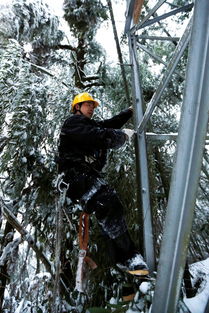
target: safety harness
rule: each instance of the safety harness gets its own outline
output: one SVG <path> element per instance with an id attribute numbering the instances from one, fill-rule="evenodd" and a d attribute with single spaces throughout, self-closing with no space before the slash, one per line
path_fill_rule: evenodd
<path id="1" fill-rule="evenodd" d="M 89 270 L 97 268 L 97 266 L 95 262 L 88 256 L 87 255 L 89 236 L 89 214 L 82 212 L 80 216 L 79 223 L 79 247 L 78 262 L 76 276 L 76 287 L 74 288 L 80 292 L 85 292 L 86 287 L 88 278 Z"/>

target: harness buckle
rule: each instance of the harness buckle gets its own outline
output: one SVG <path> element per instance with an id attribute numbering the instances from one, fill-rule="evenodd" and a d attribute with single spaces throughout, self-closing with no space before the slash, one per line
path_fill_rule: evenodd
<path id="1" fill-rule="evenodd" d="M 64 174 L 65 173 L 63 173 L 59 175 L 55 183 L 56 186 L 59 192 L 62 193 L 66 192 L 69 188 L 69 183 L 64 182 L 63 178 Z"/>

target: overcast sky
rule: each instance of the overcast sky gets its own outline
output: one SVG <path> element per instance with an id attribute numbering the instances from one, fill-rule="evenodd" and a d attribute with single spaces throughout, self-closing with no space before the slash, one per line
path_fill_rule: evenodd
<path id="1" fill-rule="evenodd" d="M 108 58 L 113 61 L 116 62 L 118 61 L 117 52 L 111 23 L 109 22 L 104 22 L 102 28 L 98 30 L 97 37 L 96 35 L 96 40 L 101 44 L 106 51 Z M 122 4 L 114 4 L 114 1 L 112 4 L 114 12 L 115 20 L 118 33 L 119 36 L 123 33 L 125 25 L 125 19 L 126 1 L 123 1 Z M 61 17 L 63 16 L 63 9 L 62 11 L 63 0 L 51 1 L 53 0 L 45 0 L 52 9 L 56 15 L 57 15 Z M 67 33 L 68 29 L 69 30 L 64 20 L 61 20 L 61 23 Z M 5 0 L 0 0 L 0 1 L 4 1 Z"/>

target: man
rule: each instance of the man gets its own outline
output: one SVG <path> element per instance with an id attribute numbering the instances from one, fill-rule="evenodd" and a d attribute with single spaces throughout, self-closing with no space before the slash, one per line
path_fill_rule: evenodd
<path id="1" fill-rule="evenodd" d="M 67 195 L 74 203 L 79 202 L 82 206 L 84 211 L 88 213 L 95 213 L 97 219 L 102 231 L 109 239 L 112 243 L 113 248 L 117 265 L 122 269 L 132 274 L 139 275 L 148 275 L 148 268 L 141 255 L 137 252 L 134 244 L 129 235 L 123 213 L 123 207 L 116 193 L 102 178 L 100 172 L 105 164 L 107 151 L 109 149 L 116 149 L 122 146 L 126 141 L 128 137 L 126 133 L 119 129 L 131 118 L 133 113 L 131 108 L 123 111 L 119 114 L 110 119 L 99 121 L 92 120 L 94 109 L 100 104 L 95 100 L 86 92 L 76 95 L 72 103 L 72 108 L 73 114 L 67 118 L 62 127 L 60 135 L 59 152 L 59 172 L 64 174 L 64 182 L 69 184 Z"/>

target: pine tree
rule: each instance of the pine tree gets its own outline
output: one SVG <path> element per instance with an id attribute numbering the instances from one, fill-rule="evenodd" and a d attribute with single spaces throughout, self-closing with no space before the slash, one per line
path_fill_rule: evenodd
<path id="1" fill-rule="evenodd" d="M 100 233 L 94 216 L 91 217 L 89 252 L 99 266 L 90 275 L 86 294 L 80 294 L 74 290 L 78 251 L 77 228 L 81 208 L 66 201 L 63 206 L 61 226 L 58 222 L 60 195 L 55 187 L 57 176 L 55 158 L 58 137 L 61 125 L 69 111 L 73 95 L 81 90 L 90 90 L 103 102 L 98 109 L 97 118 L 103 118 L 112 115 L 129 106 L 126 101 L 120 70 L 103 64 L 104 56 L 100 47 L 94 41 L 95 33 L 101 22 L 107 19 L 107 8 L 99 1 L 65 1 L 64 5 L 65 15 L 74 39 L 66 45 L 62 43 L 63 34 L 60 30 L 58 18 L 52 15 L 42 1 L 13 1 L 12 6 L 3 6 L 0 15 L 0 104 L 1 108 L 0 151 L 1 162 L 0 185 L 1 207 L 7 206 L 28 234 L 21 237 L 15 229 L 15 223 L 9 222 L 4 211 L 4 218 L 1 224 L 0 291 L 0 310 L 13 313 L 17 309 L 22 312 L 38 311 L 57 312 L 62 308 L 63 312 L 82 312 L 93 306 L 106 307 L 113 297 L 122 311 L 129 308 L 120 304 L 123 283 L 134 285 L 137 291 L 138 286 L 133 279 L 120 272 L 114 267 L 113 260 L 107 257 L 108 242 Z M 169 191 L 169 185 L 175 150 L 175 142 L 163 142 L 148 143 L 150 179 L 156 255 L 158 255 Z M 128 224 L 132 236 L 138 245 L 142 225 L 139 224 L 140 209 L 136 200 L 136 187 L 134 147 L 132 141 L 117 152 L 109 154 L 106 178 L 118 192 L 125 207 Z M 152 117 L 147 130 L 155 133 L 178 132 L 178 120 L 176 112 L 180 111 L 184 84 L 181 75 L 175 73 L 158 107 Z M 208 149 L 205 150 L 199 189 L 196 214 L 191 238 L 190 255 L 192 261 L 204 258 L 208 252 L 207 202 L 208 198 Z M 141 61 L 141 72 L 143 79 L 144 107 L 151 99 L 159 78 L 152 68 L 155 63 L 150 63 L 144 54 Z M 150 49 L 161 56 L 166 55 L 176 45 L 144 43 Z M 60 252 L 61 270 L 55 259 Z M 185 69 L 184 57 L 179 65 L 181 71 Z M 30 53 L 25 50 L 25 44 L 31 45 Z M 56 278 L 61 279 L 61 284 L 55 285 Z M 127 77 L 130 82 L 130 70 L 127 70 Z M 173 5 L 179 5 L 181 1 L 174 1 Z M 9 296 L 4 292 L 7 287 Z M 34 245 L 29 240 L 33 237 Z M 132 122 L 127 126 L 133 128 Z"/>
<path id="2" fill-rule="evenodd" d="M 93 86 L 99 86 L 103 84 L 99 80 L 98 72 L 99 66 L 96 73 L 91 70 L 92 64 L 96 61 L 100 63 L 101 52 L 101 47 L 94 39 L 96 32 L 102 21 L 107 19 L 106 7 L 102 3 L 101 1 L 95 0 L 91 1 L 73 0 L 64 0 L 64 17 L 68 24 L 73 35 L 77 42 L 73 55 L 74 56 L 75 74 L 75 86 L 79 88 L 84 89 L 89 88 Z"/>

